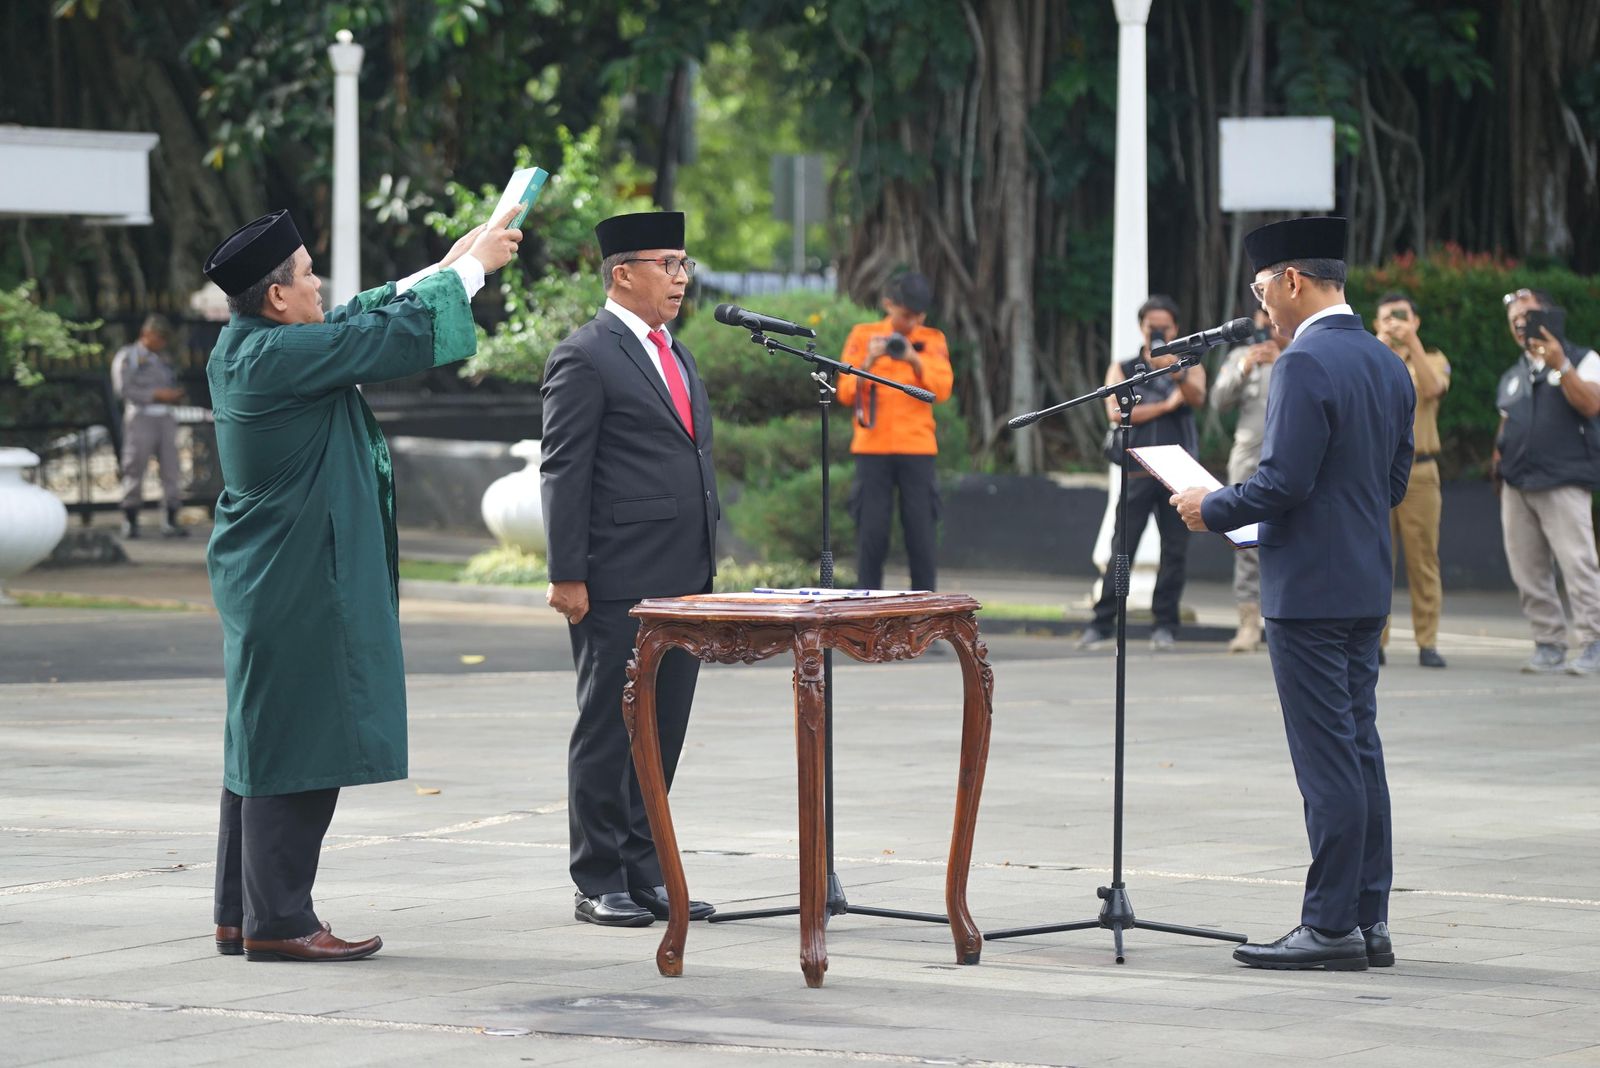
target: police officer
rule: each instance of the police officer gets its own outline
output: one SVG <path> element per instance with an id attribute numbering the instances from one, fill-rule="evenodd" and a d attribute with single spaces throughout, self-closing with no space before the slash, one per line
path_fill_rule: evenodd
<path id="1" fill-rule="evenodd" d="M 139 513 L 142 507 L 142 479 L 152 455 L 158 459 L 165 508 L 162 535 L 181 538 L 189 533 L 177 524 L 177 511 L 181 504 L 179 467 L 176 438 L 177 424 L 171 406 L 182 401 L 184 395 L 174 371 L 163 355 L 173 331 L 164 317 L 152 314 L 144 322 L 136 341 L 116 352 L 111 369 L 113 391 L 123 402 L 122 497 L 123 537 L 139 538 Z"/>

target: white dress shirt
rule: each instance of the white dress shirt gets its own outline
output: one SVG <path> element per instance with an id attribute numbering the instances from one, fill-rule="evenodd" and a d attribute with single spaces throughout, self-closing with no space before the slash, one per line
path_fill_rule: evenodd
<path id="1" fill-rule="evenodd" d="M 1323 309 L 1311 315 L 1301 323 L 1294 333 L 1294 340 L 1298 339 L 1310 325 L 1326 317 L 1334 315 L 1351 315 L 1355 314 L 1352 307 L 1347 303 L 1339 303 Z"/>
<path id="2" fill-rule="evenodd" d="M 668 385 L 665 372 L 658 358 L 656 346 L 647 336 L 653 329 L 639 316 L 608 297 L 603 307 L 621 320 L 638 339 L 664 383 Z M 665 325 L 655 328 L 666 338 L 667 347 L 679 369 L 683 382 L 687 388 L 688 377 L 682 364 L 672 349 L 672 338 Z"/>
<path id="3" fill-rule="evenodd" d="M 448 269 L 455 271 L 461 280 L 469 301 L 482 289 L 486 279 L 485 267 L 471 253 L 466 253 L 457 259 Z M 396 283 L 396 295 L 406 292 L 423 279 L 436 273 L 441 269 L 437 263 L 402 279 Z"/>

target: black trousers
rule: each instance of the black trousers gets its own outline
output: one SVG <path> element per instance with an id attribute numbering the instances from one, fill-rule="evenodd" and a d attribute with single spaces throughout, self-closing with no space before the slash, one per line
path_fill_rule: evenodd
<path id="1" fill-rule="evenodd" d="M 639 622 L 628 614 L 637 601 L 592 601 L 583 621 L 569 628 L 577 676 L 578 720 L 569 743 L 569 796 L 570 872 L 576 887 L 587 896 L 660 885 L 663 879 L 631 757 L 630 742 L 621 711 L 626 664 L 633 655 Z M 667 651 L 658 670 L 656 707 L 665 779 L 670 789 L 686 732 L 700 661 L 679 649 Z"/>
<path id="2" fill-rule="evenodd" d="M 934 591 L 937 585 L 937 524 L 940 506 L 934 455 L 857 454 L 849 508 L 857 524 L 857 580 L 860 588 L 882 589 L 884 565 L 889 549 L 894 496 L 898 489 L 901 524 L 909 563 L 911 589 Z"/>
<path id="3" fill-rule="evenodd" d="M 245 797 L 222 789 L 215 891 L 214 915 L 217 926 L 243 927 L 244 938 L 268 940 L 300 938 L 320 928 L 310 895 L 318 867 L 322 843 L 332 817 L 340 789 L 336 788 L 289 794 Z"/>
<path id="4" fill-rule="evenodd" d="M 1137 553 L 1140 540 L 1151 515 L 1155 515 L 1160 541 L 1160 555 L 1156 582 L 1152 599 L 1152 612 L 1155 625 L 1177 631 L 1179 624 L 1180 602 L 1186 579 L 1186 558 L 1190 534 L 1174 506 L 1169 503 L 1171 492 L 1154 477 L 1129 477 L 1127 489 L 1127 516 L 1130 526 L 1127 554 L 1131 564 Z M 1112 568 L 1108 567 L 1106 579 L 1102 584 L 1101 594 L 1094 607 L 1094 626 L 1101 631 L 1109 630 L 1116 616 L 1115 589 Z M 1113 561 L 1114 565 L 1116 539 L 1121 529 L 1121 512 L 1119 508 L 1113 534 Z"/>
<path id="5" fill-rule="evenodd" d="M 1306 620 L 1267 619 L 1266 637 L 1281 703 L 1290 753 L 1302 797 L 1312 860 L 1307 876 L 1301 923 L 1339 933 L 1388 919 L 1387 905 L 1392 883 L 1392 823 L 1382 744 L 1376 728 L 1378 653 L 1385 618 Z"/>

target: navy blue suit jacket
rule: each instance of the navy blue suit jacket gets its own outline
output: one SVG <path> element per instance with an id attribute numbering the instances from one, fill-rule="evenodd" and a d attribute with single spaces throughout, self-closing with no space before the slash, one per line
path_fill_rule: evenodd
<path id="1" fill-rule="evenodd" d="M 1248 481 L 1211 492 L 1202 503 L 1202 516 L 1209 530 L 1224 531 L 1254 522 L 1260 524 L 1261 609 L 1264 617 L 1284 619 L 1352 619 L 1389 615 L 1393 582 L 1389 512 L 1404 498 L 1413 458 L 1414 387 L 1402 360 L 1364 328 L 1359 316 L 1338 314 L 1313 322 L 1278 358 L 1270 381 L 1261 465 Z"/>

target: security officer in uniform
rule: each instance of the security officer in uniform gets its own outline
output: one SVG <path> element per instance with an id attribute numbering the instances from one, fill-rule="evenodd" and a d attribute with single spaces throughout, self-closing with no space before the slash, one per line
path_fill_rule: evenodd
<path id="1" fill-rule="evenodd" d="M 137 341 L 117 351 L 111 369 L 113 393 L 123 401 L 121 479 L 124 538 L 138 538 L 144 474 L 152 457 L 158 460 L 165 510 L 162 534 L 167 537 L 184 537 L 189 533 L 177 524 L 177 512 L 181 505 L 179 460 L 176 439 L 177 425 L 171 406 L 183 400 L 184 393 L 173 369 L 163 355 L 173 332 L 165 317 L 153 314 L 144 320 Z"/>
<path id="2" fill-rule="evenodd" d="M 1274 363 L 1260 467 L 1247 481 L 1210 492 L 1192 487 L 1172 497 L 1190 530 L 1224 531 L 1259 522 L 1262 612 L 1291 755 L 1302 796 L 1311 853 L 1300 926 L 1271 944 L 1241 946 L 1233 956 L 1250 966 L 1279 969 L 1361 970 L 1395 961 L 1386 918 L 1392 871 L 1390 808 L 1381 741 L 1375 726 L 1379 647 L 1392 596 L 1390 512 L 1405 496 L 1412 460 L 1415 392 L 1404 364 L 1366 329 L 1344 298 L 1346 222 L 1343 218 L 1307 218 L 1272 224 L 1253 231 L 1244 242 L 1257 278 L 1252 287 L 1279 333 L 1293 339 Z"/>
<path id="3" fill-rule="evenodd" d="M 633 653 L 639 625 L 628 613 L 640 599 L 709 592 L 715 569 L 715 529 L 720 513 L 712 461 L 712 410 L 691 353 L 668 334 L 666 323 L 677 317 L 694 265 L 684 250 L 684 215 L 679 212 L 648 212 L 612 217 L 596 226 L 607 300 L 595 318 L 558 344 L 548 359 L 543 385 L 542 504 L 548 543 L 549 602 L 567 621 L 577 675 L 578 718 L 569 745 L 570 870 L 576 889 L 575 918 L 602 926 L 643 926 L 668 917 L 667 898 L 621 712 L 626 666 Z M 686 731 L 700 662 L 682 650 L 669 650 L 661 663 L 657 680 L 658 719 L 665 779 L 670 787 Z M 715 911 L 708 903 L 691 902 L 690 919 L 702 919 Z"/>

